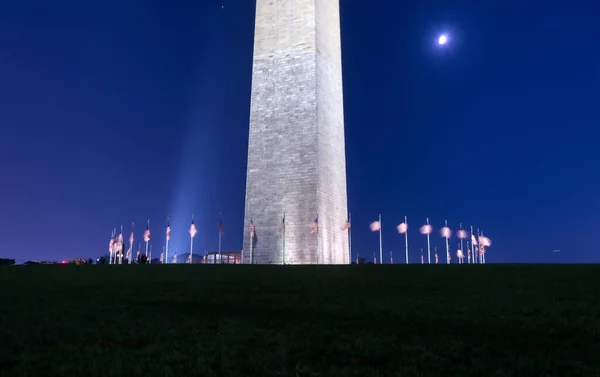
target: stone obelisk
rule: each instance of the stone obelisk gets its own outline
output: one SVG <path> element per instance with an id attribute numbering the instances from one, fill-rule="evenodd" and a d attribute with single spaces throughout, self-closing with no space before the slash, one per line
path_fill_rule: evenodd
<path id="1" fill-rule="evenodd" d="M 347 219 L 347 200 L 342 78 L 339 0 L 257 0 L 256 11 L 246 195 L 243 256 L 245 264 L 349 264 L 348 231 L 343 227 Z M 310 229 L 318 215 L 318 230 Z M 255 232 L 251 238 L 250 225 L 251 219 Z M 285 230 L 282 229 L 282 219 L 285 212 Z"/>

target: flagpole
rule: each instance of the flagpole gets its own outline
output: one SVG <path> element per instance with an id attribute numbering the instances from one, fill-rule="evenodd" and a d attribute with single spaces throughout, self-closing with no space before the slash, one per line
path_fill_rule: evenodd
<path id="1" fill-rule="evenodd" d="M 475 254 L 474 247 L 474 241 L 473 243 L 474 236 L 473 231 L 473 227 L 471 224 L 470 228 L 471 242 L 471 253 L 472 263 L 475 264 L 476 264 Z"/>
<path id="2" fill-rule="evenodd" d="M 380 237 L 379 235 L 380 247 L 380 264 L 383 264 L 383 260 L 382 245 L 382 229 L 381 214 L 379 214 L 379 231 Z"/>
<path id="3" fill-rule="evenodd" d="M 253 223 L 253 217 L 251 213 L 250 228 L 251 233 L 250 236 L 250 256 L 249 258 L 250 264 L 253 264 L 253 251 L 254 239 L 254 235 L 255 231 Z"/>
<path id="4" fill-rule="evenodd" d="M 111 242 L 109 244 L 109 265 L 112 264 L 112 253 L 114 246 L 113 248 L 114 242 L 114 231 L 112 231 L 111 234 Z"/>
<path id="5" fill-rule="evenodd" d="M 482 264 L 482 260 L 481 255 L 482 255 L 481 250 L 481 242 L 480 231 L 481 230 L 477 229 L 477 233 L 478 251 L 478 263 L 481 264 Z"/>
<path id="6" fill-rule="evenodd" d="M 390 252 L 390 264 L 393 264 L 393 255 L 391 249 Z"/>
<path id="7" fill-rule="evenodd" d="M 219 218 L 219 231 L 218 246 L 219 264 L 222 264 L 222 255 L 221 251 L 222 239 L 222 216 L 220 213 Z M 215 265 L 216 263 L 216 257 L 215 259 Z"/>
<path id="8" fill-rule="evenodd" d="M 351 238 L 351 213 L 349 213 L 348 220 L 348 233 L 349 239 L 348 237 L 349 247 L 349 263 L 350 265 L 352 260 L 351 243 L 352 245 Z M 358 257 L 357 260 L 358 262 Z"/>
<path id="9" fill-rule="evenodd" d="M 449 243 L 449 238 L 447 237 L 445 237 L 446 243 L 446 254 L 447 264 L 450 264 L 450 260 Z M 446 219 L 445 222 L 445 227 L 448 227 L 448 224 Z"/>
<path id="10" fill-rule="evenodd" d="M 189 264 L 192 264 L 193 242 L 194 238 L 196 229 L 195 230 L 194 220 L 194 216 L 192 213 L 192 223 L 190 227 L 190 249 Z"/>
<path id="11" fill-rule="evenodd" d="M 463 245 L 463 239 L 461 235 L 460 242 L 460 250 L 463 251 L 463 255 L 464 254 Z M 460 230 L 462 230 L 462 223 L 460 223 L 459 226 Z"/>
<path id="12" fill-rule="evenodd" d="M 282 263 L 283 265 L 287 264 L 284 262 L 286 261 L 285 256 L 285 241 L 286 241 L 285 237 L 286 233 L 285 220 L 285 211 L 284 211 L 282 223 Z"/>
<path id="13" fill-rule="evenodd" d="M 132 222 L 132 232 L 130 238 L 130 252 L 128 264 L 132 264 L 132 259 L 131 255 L 133 251 L 133 243 L 134 239 L 133 235 L 134 231 L 134 222 Z"/>
<path id="14" fill-rule="evenodd" d="M 405 232 L 405 238 L 406 264 L 409 264 L 409 257 L 408 238 L 408 229 L 407 216 L 405 216 L 406 231 Z"/>
<path id="15" fill-rule="evenodd" d="M 121 225 L 121 229 L 119 239 L 119 252 L 118 257 L 119 261 L 118 264 L 120 265 L 122 264 L 123 252 L 124 239 L 123 234 L 123 225 Z"/>
<path id="16" fill-rule="evenodd" d="M 428 232 L 427 235 L 427 240 L 428 258 L 428 264 L 431 264 L 430 241 L 430 232 Z M 429 225 L 429 218 L 426 219 L 426 224 Z"/>
<path id="17" fill-rule="evenodd" d="M 169 236 L 170 229 L 170 225 L 169 218 L 167 218 L 168 222 L 166 238 L 165 255 L 164 263 L 167 264 L 168 264 L 168 254 L 169 250 L 168 245 L 169 247 L 169 242 L 170 234 Z"/>
<path id="18" fill-rule="evenodd" d="M 471 251 L 470 247 L 469 240 L 466 241 L 468 256 L 468 264 L 471 264 Z"/>

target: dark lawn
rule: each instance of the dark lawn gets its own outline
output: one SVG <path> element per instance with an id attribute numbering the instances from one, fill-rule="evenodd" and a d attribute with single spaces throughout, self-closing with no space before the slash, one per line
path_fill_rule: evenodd
<path id="1" fill-rule="evenodd" d="M 600 265 L 544 265 L 332 266 L 205 266 L 201 265 L 101 266 L 14 266 L 0 268 L 0 376 L 178 376 L 507 376 L 600 376 Z"/>

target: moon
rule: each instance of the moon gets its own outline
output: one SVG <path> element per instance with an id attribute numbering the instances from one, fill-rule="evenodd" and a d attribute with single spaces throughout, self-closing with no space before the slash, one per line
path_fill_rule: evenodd
<path id="1" fill-rule="evenodd" d="M 447 43 L 448 39 L 446 35 L 444 34 L 443 34 L 439 36 L 438 40 L 438 44 L 441 45 L 445 45 Z"/>

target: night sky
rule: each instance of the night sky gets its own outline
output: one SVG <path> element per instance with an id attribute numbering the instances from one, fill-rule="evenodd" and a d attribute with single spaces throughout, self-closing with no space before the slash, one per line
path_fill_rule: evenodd
<path id="1" fill-rule="evenodd" d="M 453 7 L 447 1 L 341 0 L 349 210 L 352 214 L 352 251 L 370 259 L 379 248 L 377 235 L 368 226 L 382 212 L 385 261 L 392 249 L 398 262 L 403 260 L 404 239 L 394 230 L 407 214 L 412 261 L 417 262 L 426 238 L 416 231 L 428 216 L 438 230 L 446 218 L 455 231 L 459 222 L 483 229 L 493 242 L 487 256 L 488 262 L 599 262 L 600 254 L 596 241 L 600 224 L 600 89 L 600 51 L 598 47 L 600 3 L 592 1 L 465 1 Z M 124 224 L 127 239 L 133 220 L 138 241 L 149 217 L 155 253 L 163 247 L 167 215 L 172 218 L 172 251 L 189 251 L 188 226 L 193 212 L 199 230 L 194 250 L 217 250 L 218 214 L 223 212 L 223 250 L 240 250 L 242 242 L 253 40 L 254 0 L 156 1 L 2 1 L 0 12 L 0 256 L 21 260 L 96 257 L 106 254 L 111 230 Z M 435 43 L 440 32 L 449 34 L 449 43 L 441 49 Z M 444 244 L 436 230 L 432 239 L 439 248 Z"/>

